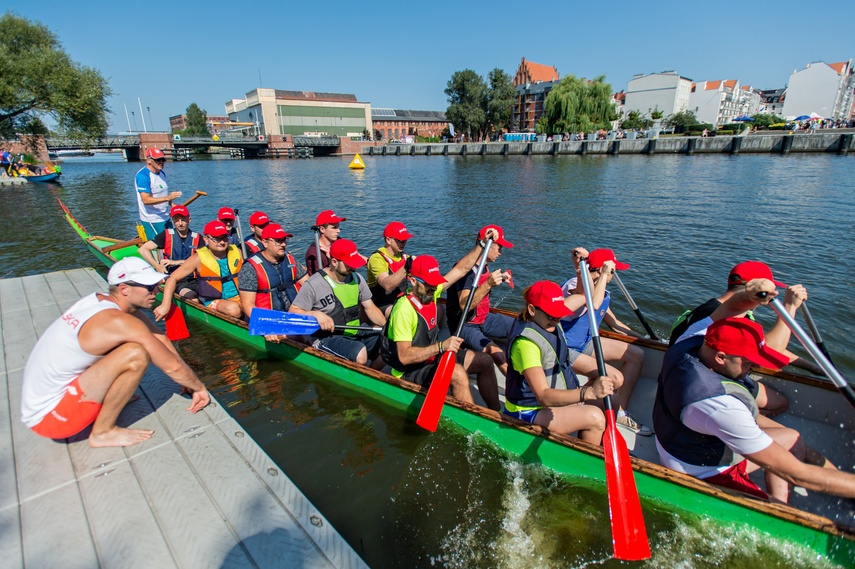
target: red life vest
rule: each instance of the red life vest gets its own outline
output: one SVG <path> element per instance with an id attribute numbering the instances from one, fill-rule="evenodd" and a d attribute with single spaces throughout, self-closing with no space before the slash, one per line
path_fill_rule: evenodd
<path id="1" fill-rule="evenodd" d="M 490 311 L 490 293 L 488 292 L 475 308 L 475 316 L 467 323 L 479 325 L 484 323 Z M 490 277 L 490 273 L 485 269 L 484 274 L 482 274 L 476 287 L 481 285 Z"/>
<path id="2" fill-rule="evenodd" d="M 192 253 L 198 249 L 200 245 L 201 237 L 198 233 L 190 231 L 191 243 L 191 248 L 187 255 L 183 257 L 181 249 L 182 241 L 180 238 L 176 239 L 177 234 L 174 228 L 165 229 L 165 242 L 163 252 L 163 257 L 167 259 L 178 260 L 185 260 L 189 258 Z"/>
<path id="3" fill-rule="evenodd" d="M 261 255 L 254 255 L 248 261 L 256 271 L 258 286 L 255 303 L 256 307 L 283 311 L 287 310 L 301 287 L 296 281 L 297 277 L 297 263 L 291 254 L 286 252 L 286 255 L 279 264 L 275 265 Z M 280 294 L 284 294 L 287 299 L 287 304 Z"/>
<path id="4" fill-rule="evenodd" d="M 262 244 L 256 239 L 254 235 L 245 238 L 245 244 L 248 251 L 248 255 L 253 255 L 261 251 L 263 248 Z"/>

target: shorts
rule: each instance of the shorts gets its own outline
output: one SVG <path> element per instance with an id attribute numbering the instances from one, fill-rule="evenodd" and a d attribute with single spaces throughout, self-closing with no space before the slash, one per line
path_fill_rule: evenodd
<path id="1" fill-rule="evenodd" d="M 406 372 L 400 378 L 421 386 L 427 387 L 431 384 L 441 360 L 441 356 L 437 356 L 434 361 L 429 363 L 418 369 Z M 461 349 L 456 352 L 455 362 L 462 365 L 465 359 L 465 349 Z"/>
<path id="2" fill-rule="evenodd" d="M 234 302 L 240 305 L 240 301 L 239 296 L 226 299 L 202 299 L 203 305 L 212 309 L 212 310 L 216 310 L 220 302 Z"/>
<path id="3" fill-rule="evenodd" d="M 590 340 L 582 352 L 571 349 L 569 351 L 569 361 L 571 365 L 574 363 L 580 354 L 584 354 L 590 356 L 594 355 L 593 341 Z"/>
<path id="4" fill-rule="evenodd" d="M 359 353 L 364 347 L 366 350 L 369 364 L 377 357 L 380 348 L 379 337 L 379 333 L 367 334 L 361 332 L 354 336 L 349 336 L 333 335 L 318 339 L 313 343 L 313 347 L 334 355 L 341 357 L 350 361 L 356 362 Z"/>
<path id="5" fill-rule="evenodd" d="M 198 283 L 197 279 L 193 278 L 189 278 L 180 280 L 176 285 L 176 293 L 183 297 L 188 293 L 186 292 L 192 292 L 194 295 L 190 298 L 195 298 L 198 294 Z"/>
<path id="6" fill-rule="evenodd" d="M 466 346 L 478 351 L 483 351 L 485 347 L 493 341 L 491 338 L 502 339 L 507 339 L 514 321 L 511 317 L 499 314 L 489 313 L 483 323 L 479 324 L 465 324 L 462 329 L 461 336 Z"/>
<path id="7" fill-rule="evenodd" d="M 716 475 L 703 479 L 706 482 L 719 486 L 739 491 L 765 500 L 769 499 L 768 495 L 747 476 L 747 461 L 743 461 L 738 464 Z"/>
<path id="8" fill-rule="evenodd" d="M 102 408 L 102 404 L 94 401 L 83 401 L 84 394 L 78 382 L 79 378 L 75 378 L 66 388 L 66 392 L 56 407 L 31 429 L 37 434 L 52 439 L 61 439 L 68 438 L 79 433 L 95 421 Z"/>
<path id="9" fill-rule="evenodd" d="M 526 409 L 518 411 L 512 412 L 503 406 L 503 413 L 507 415 L 518 419 L 528 423 L 533 424 L 538 413 L 542 409 Z"/>
<path id="10" fill-rule="evenodd" d="M 155 236 L 163 231 L 167 228 L 173 228 L 172 219 L 166 219 L 168 220 L 157 222 L 140 221 L 140 222 L 144 229 L 147 240 L 153 240 Z"/>

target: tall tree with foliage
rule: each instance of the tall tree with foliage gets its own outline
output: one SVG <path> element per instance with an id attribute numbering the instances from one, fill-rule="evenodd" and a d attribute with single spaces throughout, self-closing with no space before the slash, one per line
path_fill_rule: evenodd
<path id="1" fill-rule="evenodd" d="M 488 75 L 488 86 L 486 100 L 487 133 L 495 131 L 500 131 L 504 128 L 510 129 L 511 115 L 511 110 L 517 99 L 517 93 L 511 76 L 499 68 L 495 68 Z"/>
<path id="2" fill-rule="evenodd" d="M 453 74 L 444 91 L 448 98 L 449 106 L 446 112 L 446 117 L 454 125 L 456 132 L 467 134 L 467 138 L 471 138 L 473 133 L 478 134 L 485 127 L 487 120 L 485 109 L 487 86 L 481 76 L 471 69 L 464 69 Z"/>
<path id="3" fill-rule="evenodd" d="M 108 84 L 98 71 L 73 61 L 63 49 L 56 35 L 43 25 L 7 13 L 0 20 L 0 114 L 0 135 L 8 136 L 18 132 L 32 132 L 42 130 L 40 118 L 48 116 L 56 122 L 58 129 L 68 136 L 80 139 L 96 138 L 105 135 L 108 125 L 106 100 L 111 94 Z"/>
<path id="4" fill-rule="evenodd" d="M 210 133 L 207 126 L 207 112 L 203 110 L 194 102 L 189 105 L 186 110 L 186 127 L 183 133 L 188 136 L 208 136 Z"/>
<path id="5" fill-rule="evenodd" d="M 786 122 L 784 118 L 776 115 L 763 113 L 757 113 L 751 117 L 753 120 L 752 125 L 762 129 L 767 128 L 773 124 L 780 124 Z"/>
<path id="6" fill-rule="evenodd" d="M 667 127 L 675 128 L 675 132 L 685 132 L 690 126 L 700 123 L 693 111 L 688 110 L 684 110 L 671 115 L 665 119 L 664 124 Z"/>
<path id="7" fill-rule="evenodd" d="M 544 115 L 547 119 L 547 134 L 569 131 L 590 132 L 594 130 L 611 128 L 611 119 L 614 115 L 614 105 L 612 101 L 612 86 L 605 82 L 604 74 L 591 81 L 587 81 L 568 74 L 549 93 L 544 104 Z"/>

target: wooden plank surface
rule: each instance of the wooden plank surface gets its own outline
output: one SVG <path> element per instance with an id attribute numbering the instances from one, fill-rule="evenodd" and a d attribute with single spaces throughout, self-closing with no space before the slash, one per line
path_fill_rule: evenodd
<path id="1" fill-rule="evenodd" d="M 142 380 L 139 400 L 128 405 L 119 417 L 119 425 L 154 429 L 153 438 L 129 448 L 92 449 L 87 442 L 88 430 L 66 441 L 53 441 L 36 436 L 20 420 L 20 387 L 26 360 L 39 335 L 66 309 L 84 295 L 108 288 L 99 274 L 91 268 L 0 280 L 0 336 L 3 340 L 0 363 L 0 556 L 4 567 L 306 567 L 365 567 L 364 563 L 297 488 L 216 401 L 195 416 L 186 411 L 188 397 L 179 395 L 179 387 L 158 369 L 151 367 Z"/>

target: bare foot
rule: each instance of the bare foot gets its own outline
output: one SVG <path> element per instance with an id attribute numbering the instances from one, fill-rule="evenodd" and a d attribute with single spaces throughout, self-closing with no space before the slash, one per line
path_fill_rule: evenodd
<path id="1" fill-rule="evenodd" d="M 149 430 L 131 429 L 116 427 L 111 430 L 97 434 L 91 434 L 88 440 L 90 446 L 94 448 L 122 446 L 131 446 L 146 440 L 152 436 L 155 431 Z"/>

